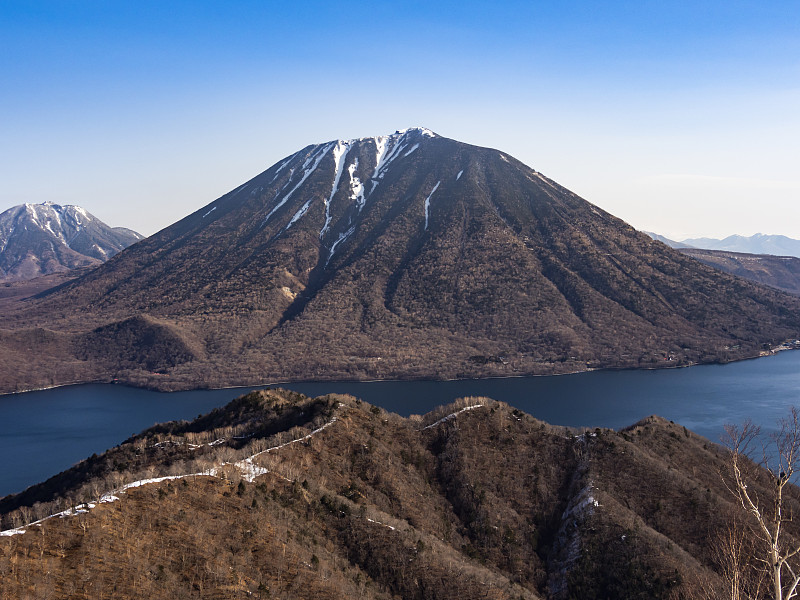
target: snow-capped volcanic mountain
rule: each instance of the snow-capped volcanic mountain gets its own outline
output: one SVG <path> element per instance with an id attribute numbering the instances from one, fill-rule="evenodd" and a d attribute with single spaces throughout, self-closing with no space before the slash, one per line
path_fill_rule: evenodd
<path id="1" fill-rule="evenodd" d="M 17 376 L 13 384 L 33 387 L 45 373 L 55 382 L 106 378 L 167 388 L 247 384 L 292 379 L 442 378 L 565 372 L 601 367 L 656 367 L 755 356 L 767 346 L 800 335 L 800 299 L 719 272 L 660 244 L 501 151 L 468 145 L 415 127 L 386 136 L 326 142 L 305 147 L 196 212 L 126 250 L 84 276 L 20 307 L 13 315 L 16 332 L 0 339 L 0 354 L 21 361 L 16 373 L 31 373 L 29 382 Z M 65 333 L 43 338 L 40 330 Z"/>
<path id="2" fill-rule="evenodd" d="M 143 237 L 138 233 L 122 227 L 110 227 L 80 207 L 72 205 L 61 206 L 50 202 L 40 204 L 25 204 L 13 207 L 0 214 L 0 281 L 30 279 L 37 276 L 84 266 L 100 264 Z"/>

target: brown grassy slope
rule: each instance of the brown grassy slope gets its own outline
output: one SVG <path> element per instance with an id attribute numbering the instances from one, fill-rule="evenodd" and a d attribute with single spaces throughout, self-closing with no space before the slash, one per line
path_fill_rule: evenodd
<path id="1" fill-rule="evenodd" d="M 652 417 L 623 432 L 600 430 L 584 433 L 549 426 L 502 403 L 471 398 L 421 418 L 404 419 L 343 395 L 310 400 L 297 394 L 273 391 L 253 393 L 195 422 L 158 426 L 74 470 L 95 474 L 63 478 L 66 494 L 79 500 L 98 496 L 103 485 L 149 476 L 196 470 L 218 459 L 235 460 L 258 450 L 303 437 L 323 423 L 333 423 L 302 442 L 288 444 L 255 460 L 271 470 L 253 483 L 240 482 L 235 470 L 227 470 L 227 480 L 203 477 L 154 484 L 126 492 L 119 501 L 78 517 L 50 520 L 21 536 L 0 539 L 0 593 L 1 597 L 154 598 L 304 597 L 426 598 L 695 598 L 700 584 L 718 585 L 712 542 L 734 508 L 719 476 L 725 458 L 718 448 L 681 427 Z M 227 442 L 202 448 L 199 456 L 177 442 L 203 443 L 223 437 Z M 480 404 L 438 423 L 445 414 Z M 21 498 L 4 498 L 5 511 Z"/>

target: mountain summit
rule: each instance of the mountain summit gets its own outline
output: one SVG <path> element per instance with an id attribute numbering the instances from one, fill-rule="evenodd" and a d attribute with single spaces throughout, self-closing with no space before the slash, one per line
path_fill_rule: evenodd
<path id="1" fill-rule="evenodd" d="M 210 204 L 125 251 L 83 277 L 10 311 L 13 331 L 0 339 L 0 352 L 12 347 L 28 380 L 5 381 L 5 386 L 41 384 L 44 371 L 54 380 L 114 379 L 167 389 L 238 384 L 290 379 L 445 378 L 568 372 L 600 367 L 656 367 L 757 356 L 766 346 L 800 335 L 800 300 L 718 272 L 656 242 L 503 152 L 456 142 L 419 127 L 378 137 L 332 141 L 305 147 Z M 41 328 L 61 334 L 41 336 Z"/>
<path id="2" fill-rule="evenodd" d="M 99 264 L 143 237 L 137 233 L 121 227 L 111 228 L 79 206 L 69 205 L 63 206 L 49 202 L 41 204 L 25 204 L 13 207 L 0 214 L 0 281 L 8 281 L 26 279 L 74 268 Z"/>

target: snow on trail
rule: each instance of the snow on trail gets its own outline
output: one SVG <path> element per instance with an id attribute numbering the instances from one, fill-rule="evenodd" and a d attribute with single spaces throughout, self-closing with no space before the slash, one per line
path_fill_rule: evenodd
<path id="1" fill-rule="evenodd" d="M 305 441 L 309 439 L 314 435 L 324 430 L 335 423 L 338 417 L 334 416 L 331 420 L 318 428 L 312 431 L 305 436 L 301 438 L 294 439 L 279 445 L 264 450 L 252 455 L 250 459 L 254 458 L 260 455 L 271 452 L 296 443 Z"/>
<path id="2" fill-rule="evenodd" d="M 427 426 L 422 428 L 422 430 L 426 430 L 434 427 L 438 425 L 454 418 L 458 415 L 466 411 L 482 407 L 485 405 L 481 404 L 478 404 L 476 405 L 471 405 L 463 408 L 442 418 L 431 424 Z"/>
<path id="3" fill-rule="evenodd" d="M 429 214 L 430 200 L 433 194 L 438 188 L 441 182 L 442 181 L 438 181 L 426 199 L 424 204 L 425 220 L 425 231 L 428 227 L 429 218 Z"/>
<path id="4" fill-rule="evenodd" d="M 221 463 L 217 466 L 201 472 L 144 479 L 129 483 L 102 495 L 97 503 L 85 503 L 21 526 L 0 532 L 0 537 L 8 537 L 25 533 L 29 527 L 38 526 L 44 521 L 54 518 L 62 518 L 86 513 L 93 509 L 99 504 L 110 503 L 119 500 L 119 496 L 128 490 L 151 484 L 194 477 L 219 477 L 224 467 L 233 466 L 239 470 L 244 480 L 251 483 L 259 476 L 270 472 L 269 470 L 254 463 L 253 459 L 259 456 L 308 439 L 332 425 L 338 420 L 335 415 L 330 421 L 321 426 L 302 437 L 265 449 L 239 461 Z M 208 445 L 217 445 L 218 440 Z"/>
<path id="5" fill-rule="evenodd" d="M 396 529 L 395 527 L 372 519 L 370 518 L 366 518 L 367 521 L 387 528 L 393 531 L 397 530 Z"/>
<path id="6" fill-rule="evenodd" d="M 462 170 L 457 174 L 456 179 L 457 180 L 459 180 L 462 175 L 464 171 Z"/>

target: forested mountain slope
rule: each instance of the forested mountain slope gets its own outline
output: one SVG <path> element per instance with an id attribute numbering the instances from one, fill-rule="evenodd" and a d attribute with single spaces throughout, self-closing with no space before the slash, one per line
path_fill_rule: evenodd
<path id="1" fill-rule="evenodd" d="M 125 251 L 79 279 L 22 302 L 7 311 L 0 333 L 0 355 L 11 367 L 0 374 L 0 388 L 7 391 L 77 381 L 117 379 L 128 383 L 171 389 L 309 379 L 436 378 L 562 373 L 605 367 L 660 367 L 756 356 L 766 347 L 800 335 L 800 299 L 718 272 L 655 241 L 502 152 L 457 142 L 417 127 L 386 136 L 309 145 L 209 205 Z"/>
<path id="2" fill-rule="evenodd" d="M 733 524 L 746 522 L 722 479 L 730 465 L 724 450 L 678 425 L 653 416 L 625 430 L 573 430 L 550 426 L 504 404 L 481 398 L 468 398 L 422 417 L 400 418 L 348 396 L 327 395 L 316 399 L 278 390 L 253 392 L 194 421 L 158 425 L 22 494 L 0 500 L 4 529 L 65 510 L 15 535 L 0 535 L 0 594 L 4 597 L 94 598 L 208 598 L 246 596 L 269 598 L 701 598 L 705 592 L 724 591 L 724 556 L 719 542 Z M 766 498 L 771 490 L 768 478 L 754 478 L 751 490 Z M 786 510 L 797 510 L 800 496 L 793 486 L 786 488 Z M 795 524 L 787 524 L 786 536 L 797 534 Z"/>

